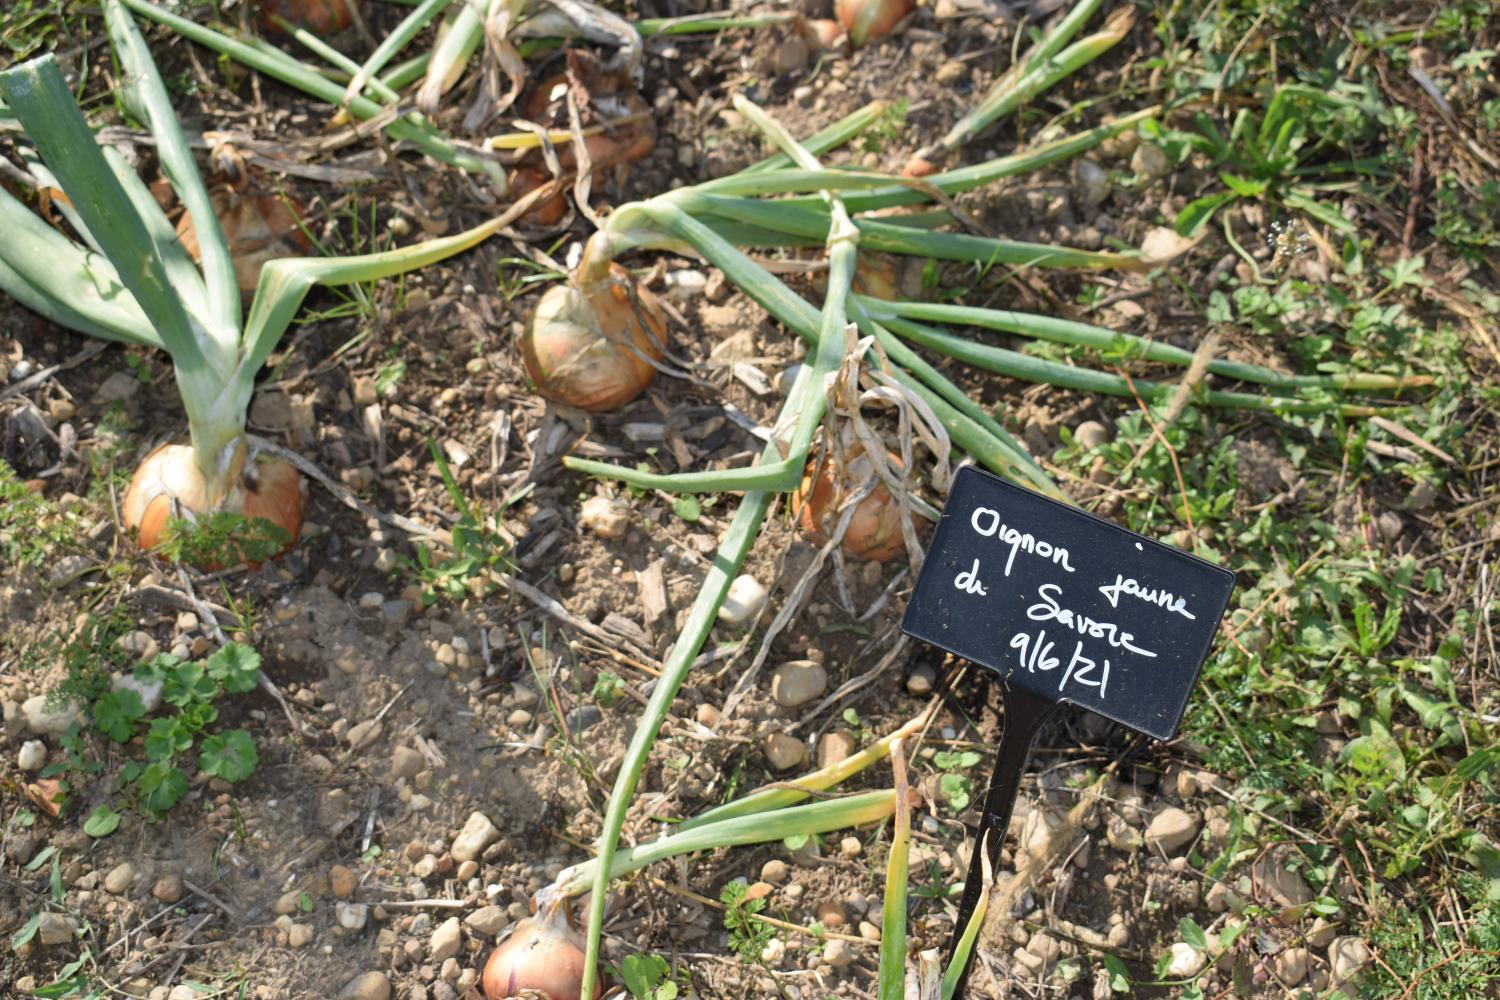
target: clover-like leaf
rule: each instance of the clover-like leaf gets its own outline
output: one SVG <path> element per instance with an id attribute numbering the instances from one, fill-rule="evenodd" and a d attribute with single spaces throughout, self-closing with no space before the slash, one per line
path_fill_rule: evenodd
<path id="1" fill-rule="evenodd" d="M 192 663 L 183 663 L 168 669 L 164 675 L 163 699 L 172 705 L 184 706 L 194 701 L 204 701 L 212 699 L 217 692 L 217 685 L 214 679 L 207 674 L 203 666 Z"/>
<path id="2" fill-rule="evenodd" d="M 189 787 L 186 776 L 179 770 L 164 763 L 151 763 L 142 773 L 137 786 L 142 795 L 142 805 L 149 812 L 159 815 L 168 811 L 185 795 Z"/>
<path id="3" fill-rule="evenodd" d="M 144 748 L 148 759 L 154 763 L 168 761 L 178 753 L 187 750 L 192 744 L 192 733 L 177 717 L 172 718 L 160 718 L 153 720 L 144 740 Z"/>
<path id="4" fill-rule="evenodd" d="M 253 739 L 246 730 L 240 729 L 206 737 L 197 761 L 200 771 L 232 783 L 242 781 L 253 773 L 259 761 L 258 752 Z"/>
<path id="5" fill-rule="evenodd" d="M 253 690 L 259 685 L 261 656 L 253 647 L 241 642 L 232 642 L 222 647 L 209 657 L 205 664 L 210 677 L 222 684 L 225 690 L 231 693 L 246 693 Z"/>
<path id="6" fill-rule="evenodd" d="M 144 707 L 138 692 L 124 688 L 101 695 L 94 703 L 92 715 L 97 728 L 116 743 L 127 743 L 135 733 L 135 722 L 145 715 Z"/>

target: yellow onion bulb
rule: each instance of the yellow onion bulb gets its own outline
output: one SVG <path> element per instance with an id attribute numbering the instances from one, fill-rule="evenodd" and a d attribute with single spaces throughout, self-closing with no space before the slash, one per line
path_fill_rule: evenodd
<path id="1" fill-rule="evenodd" d="M 903 168 L 902 175 L 909 178 L 917 178 L 929 176 L 938 172 L 938 165 L 921 152 L 910 157 Z"/>
<path id="2" fill-rule="evenodd" d="M 553 286 L 544 293 L 521 340 L 522 357 L 528 376 L 545 398 L 584 410 L 601 411 L 616 408 L 639 396 L 652 381 L 656 372 L 650 361 L 660 361 L 666 340 L 666 318 L 654 296 L 635 284 L 628 271 L 618 265 L 610 265 L 610 277 L 583 290 L 571 283 Z"/>
<path id="3" fill-rule="evenodd" d="M 812 19 L 802 22 L 802 36 L 816 52 L 841 52 L 847 47 L 848 37 L 843 26 L 837 21 L 826 19 Z"/>
<path id="4" fill-rule="evenodd" d="M 228 246 L 238 286 L 243 293 L 255 292 L 262 267 L 268 260 L 305 254 L 312 246 L 300 226 L 300 212 L 289 205 L 282 196 L 272 193 L 253 194 L 240 192 L 228 185 L 219 185 L 210 192 L 210 201 Z M 201 260 L 199 243 L 190 213 L 184 212 L 176 227 L 179 240 L 195 261 Z"/>
<path id="5" fill-rule="evenodd" d="M 805 535 L 817 545 L 825 544 L 837 527 L 844 498 L 875 472 L 873 464 L 863 451 L 850 449 L 842 469 L 826 457 L 808 469 L 798 491 L 792 498 L 792 508 Z M 883 483 L 878 481 L 872 491 L 857 504 L 841 542 L 844 552 L 851 557 L 872 562 L 886 562 L 905 551 L 901 524 L 902 508 Z M 902 464 L 896 455 L 888 453 L 888 462 L 899 471 Z"/>
<path id="6" fill-rule="evenodd" d="M 536 226 L 552 226 L 561 221 L 567 210 L 566 198 L 560 189 L 556 194 L 539 202 L 522 216 L 522 221 Z M 510 177 L 510 190 L 516 201 L 548 182 L 548 178 L 539 171 L 530 167 L 522 167 L 515 170 Z"/>
<path id="7" fill-rule="evenodd" d="M 136 469 L 121 505 L 125 527 L 135 532 L 138 545 L 144 550 L 152 550 L 167 540 L 169 520 L 227 510 L 252 519 L 261 517 L 289 533 L 288 550 L 295 541 L 301 529 L 304 502 L 301 473 L 285 461 L 258 455 L 246 461 L 218 506 L 212 508 L 207 484 L 190 445 L 168 444 L 155 449 Z M 219 565 L 204 565 L 205 570 L 219 569 Z"/>
<path id="8" fill-rule="evenodd" d="M 891 34 L 900 23 L 915 7 L 915 0 L 835 0 L 835 18 L 846 31 L 855 46 L 861 46 Z"/>
<path id="9" fill-rule="evenodd" d="M 536 991 L 549 1000 L 580 1000 L 586 959 L 584 938 L 567 923 L 565 902 L 560 900 L 555 903 L 543 905 L 536 916 L 519 921 L 507 938 L 492 951 L 483 968 L 482 985 L 487 1000 L 504 1000 L 528 990 Z M 601 991 L 596 979 L 592 1000 L 597 1000 Z"/>
<path id="10" fill-rule="evenodd" d="M 273 14 L 294 26 L 303 28 L 315 34 L 324 35 L 338 32 L 348 27 L 353 21 L 353 9 L 358 0 L 262 0 L 260 7 L 262 24 L 269 30 L 280 31 L 273 19 Z"/>

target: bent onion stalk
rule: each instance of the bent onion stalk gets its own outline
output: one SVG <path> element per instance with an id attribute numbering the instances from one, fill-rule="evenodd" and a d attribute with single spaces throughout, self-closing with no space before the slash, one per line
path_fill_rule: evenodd
<path id="1" fill-rule="evenodd" d="M 128 511 L 136 529 L 165 521 L 167 512 L 188 517 L 228 510 L 253 516 L 267 512 L 295 537 L 301 499 L 295 475 L 251 453 L 244 428 L 255 379 L 313 284 L 335 285 L 378 280 L 430 264 L 476 245 L 531 206 L 523 200 L 502 216 L 458 235 L 392 251 L 344 258 L 280 258 L 264 263 L 248 315 L 244 315 L 231 252 L 150 52 L 121 0 L 105 0 L 104 11 L 109 34 L 124 73 L 124 99 L 151 130 L 165 174 L 193 220 L 201 254 L 201 269 L 193 262 L 147 187 L 119 156 L 100 149 L 51 54 L 0 73 L 0 91 L 67 201 L 84 246 L 50 228 L 11 195 L 0 190 L 0 217 L 8 237 L 0 243 L 0 289 L 61 325 L 104 338 L 165 350 L 170 355 L 188 423 L 190 446 L 154 452 L 138 471 Z"/>

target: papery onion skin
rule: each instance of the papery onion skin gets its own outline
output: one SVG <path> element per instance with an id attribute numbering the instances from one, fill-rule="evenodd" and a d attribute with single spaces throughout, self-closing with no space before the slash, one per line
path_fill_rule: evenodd
<path id="1" fill-rule="evenodd" d="M 358 0 L 261 0 L 260 8 L 262 25 L 269 30 L 280 31 L 280 27 L 273 21 L 273 15 L 281 18 L 290 24 L 320 35 L 335 33 L 349 27 L 353 20 L 353 8 Z"/>
<path id="2" fill-rule="evenodd" d="M 858 503 L 841 542 L 844 552 L 851 557 L 872 562 L 887 562 L 906 551 L 901 527 L 902 509 L 882 481 L 878 482 L 867 496 Z M 804 534 L 815 544 L 824 545 L 837 526 L 844 493 L 836 479 L 840 471 L 832 460 L 824 459 L 809 468 L 797 493 L 793 496 L 792 507 Z M 874 471 L 868 458 L 860 451 L 848 455 L 842 476 L 852 489 Z M 889 453 L 888 460 L 898 470 L 901 466 L 899 458 Z"/>
<path id="3" fill-rule="evenodd" d="M 848 33 L 851 40 L 856 47 L 875 41 L 890 34 L 897 26 L 915 7 L 915 0 L 835 0 L 835 17 Z"/>
<path id="4" fill-rule="evenodd" d="M 189 445 L 169 444 L 157 448 L 137 466 L 122 503 L 123 524 L 136 533 L 137 543 L 142 550 L 153 550 L 167 540 L 169 523 L 174 516 L 202 515 L 210 512 L 207 486 Z M 302 526 L 304 502 L 301 472 L 280 459 L 258 456 L 250 458 L 217 510 L 240 513 L 249 518 L 263 518 L 286 531 L 291 538 L 281 555 L 294 544 Z M 223 566 L 205 564 L 199 568 L 212 571 Z"/>
<path id="5" fill-rule="evenodd" d="M 611 410 L 639 396 L 655 377 L 656 370 L 645 358 L 660 361 L 666 339 L 666 319 L 654 296 L 636 284 L 623 266 L 611 265 L 609 277 L 585 291 L 570 283 L 549 288 L 542 296 L 521 340 L 522 357 L 528 376 L 545 398 L 589 411 Z"/>
<path id="6" fill-rule="evenodd" d="M 538 915 L 518 922 L 508 937 L 492 951 L 483 968 L 482 984 L 487 1000 L 504 1000 L 526 990 L 537 990 L 550 1000 L 580 1000 L 582 978 L 586 960 L 583 937 L 567 925 L 561 902 L 554 907 L 544 907 Z M 596 982 L 593 992 L 593 1000 L 600 996 L 601 986 Z"/>
<path id="7" fill-rule="evenodd" d="M 239 192 L 228 185 L 218 185 L 210 193 L 210 202 L 229 248 L 237 284 L 242 293 L 254 293 L 262 267 L 268 260 L 305 254 L 312 247 L 300 224 L 301 211 L 290 206 L 282 196 L 273 193 L 255 194 Z M 200 248 L 190 213 L 185 212 L 179 220 L 176 229 L 180 242 L 196 262 L 200 260 Z"/>

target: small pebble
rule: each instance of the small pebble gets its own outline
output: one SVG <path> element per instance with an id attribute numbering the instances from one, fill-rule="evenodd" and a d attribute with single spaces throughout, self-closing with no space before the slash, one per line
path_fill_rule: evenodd
<path id="1" fill-rule="evenodd" d="M 1184 942 L 1176 942 L 1171 945 L 1171 961 L 1166 974 L 1171 978 L 1187 978 L 1197 975 L 1207 963 L 1207 956 Z"/>
<path id="2" fill-rule="evenodd" d="M 771 859 L 763 865 L 760 874 L 761 880 L 774 884 L 780 884 L 786 881 L 789 871 L 787 864 L 779 859 Z"/>
<path id="3" fill-rule="evenodd" d="M 428 960 L 432 962 L 441 962 L 458 954 L 462 944 L 462 934 L 460 920 L 456 917 L 450 917 L 437 926 L 431 935 L 428 951 Z"/>
<path id="4" fill-rule="evenodd" d="M 815 911 L 816 917 L 825 929 L 836 930 L 846 925 L 847 919 L 845 909 L 839 902 L 832 900 L 825 900 L 818 905 Z"/>
<path id="5" fill-rule="evenodd" d="M 35 772 L 41 770 L 46 764 L 48 753 L 46 745 L 41 740 L 28 740 L 22 744 L 17 757 L 18 768 L 25 772 Z"/>
<path id="6" fill-rule="evenodd" d="M 388 977 L 384 972 L 370 971 L 358 975 L 344 986 L 337 995 L 336 1000 L 389 1000 L 391 993 L 391 985 Z"/>
<path id="7" fill-rule="evenodd" d="M 163 903 L 171 904 L 177 902 L 182 898 L 184 891 L 183 878 L 175 873 L 169 873 L 162 876 L 155 882 L 151 891 L 154 898 Z"/>
<path id="8" fill-rule="evenodd" d="M 744 625 L 755 618 L 765 607 L 768 600 L 768 592 L 764 586 L 751 575 L 740 575 L 733 580 L 726 597 L 717 614 L 719 621 L 732 626 Z"/>
<path id="9" fill-rule="evenodd" d="M 806 749 L 802 741 L 784 733 L 772 733 L 767 735 L 763 741 L 762 746 L 767 759 L 774 769 L 782 771 L 794 769 L 802 764 L 806 758 Z"/>
<path id="10" fill-rule="evenodd" d="M 936 674 L 931 666 L 924 664 L 919 664 L 911 671 L 906 680 L 906 688 L 909 694 L 919 697 L 929 694 L 933 689 L 936 679 Z"/>
<path id="11" fill-rule="evenodd" d="M 580 512 L 579 524 L 603 539 L 610 540 L 622 538 L 628 530 L 630 509 L 628 505 L 617 499 L 599 496 L 594 496 L 585 501 Z"/>
<path id="12" fill-rule="evenodd" d="M 828 680 L 827 671 L 820 665 L 808 659 L 782 663 L 773 672 L 771 682 L 771 694 L 780 706 L 787 708 L 796 708 L 819 697 L 827 690 Z"/>
<path id="13" fill-rule="evenodd" d="M 365 904 L 341 901 L 335 904 L 336 919 L 339 925 L 346 930 L 353 932 L 361 931 L 367 925 L 369 909 Z"/>
<path id="14" fill-rule="evenodd" d="M 329 878 L 330 890 L 336 899 L 346 900 L 352 897 L 358 886 L 358 877 L 355 872 L 346 866 L 336 864 L 329 869 Z"/>

